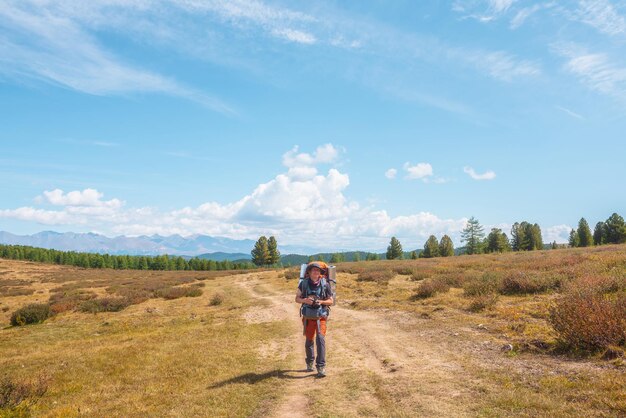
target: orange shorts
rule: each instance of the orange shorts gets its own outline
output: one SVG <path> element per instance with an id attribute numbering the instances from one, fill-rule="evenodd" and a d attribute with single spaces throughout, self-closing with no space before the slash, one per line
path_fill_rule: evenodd
<path id="1" fill-rule="evenodd" d="M 309 319 L 303 318 L 304 332 L 304 336 L 305 334 L 307 340 L 313 340 L 317 331 L 317 320 L 313 319 Z M 320 318 L 320 332 L 322 336 L 326 336 L 326 328 L 327 318 Z"/>

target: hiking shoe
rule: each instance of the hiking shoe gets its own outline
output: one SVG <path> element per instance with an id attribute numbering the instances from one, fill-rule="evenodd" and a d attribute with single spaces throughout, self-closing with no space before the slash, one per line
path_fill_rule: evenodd
<path id="1" fill-rule="evenodd" d="M 307 372 L 311 372 L 314 371 L 313 364 L 312 360 L 311 362 L 307 362 L 306 369 Z"/>
<path id="2" fill-rule="evenodd" d="M 324 377 L 326 376 L 325 367 L 323 366 L 319 367 L 317 367 L 317 377 Z"/>

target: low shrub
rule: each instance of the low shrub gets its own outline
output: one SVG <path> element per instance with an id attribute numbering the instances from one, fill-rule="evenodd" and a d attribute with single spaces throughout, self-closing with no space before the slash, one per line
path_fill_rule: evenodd
<path id="1" fill-rule="evenodd" d="M 299 279 L 300 275 L 300 269 L 294 270 L 296 269 L 287 269 L 289 270 L 285 270 L 284 275 L 286 280 L 292 280 Z"/>
<path id="2" fill-rule="evenodd" d="M 212 306 L 217 306 L 222 304 L 224 300 L 224 295 L 221 293 L 215 293 L 210 300 L 209 305 Z"/>
<path id="3" fill-rule="evenodd" d="M 500 293 L 509 295 L 518 294 L 527 294 L 542 293 L 557 288 L 561 285 L 561 276 L 557 275 L 550 275 L 546 276 L 535 273 L 531 273 L 518 271 L 507 274 L 503 278 L 500 287 Z"/>
<path id="4" fill-rule="evenodd" d="M 431 276 L 432 274 L 431 272 L 425 271 L 414 271 L 411 275 L 410 280 L 414 281 L 418 281 L 423 280 Z"/>
<path id="5" fill-rule="evenodd" d="M 497 293 L 501 285 L 501 280 L 500 276 L 494 273 L 488 272 L 481 277 L 478 277 L 467 280 L 463 284 L 463 288 L 465 296 L 473 296 L 486 295 L 494 293 Z"/>
<path id="6" fill-rule="evenodd" d="M 16 326 L 24 326 L 24 325 L 41 323 L 53 315 L 49 304 L 30 304 L 19 309 L 12 314 L 10 320 L 11 325 Z"/>
<path id="7" fill-rule="evenodd" d="M 85 301 L 96 298 L 97 296 L 93 291 L 82 289 L 61 290 L 57 287 L 58 291 L 53 291 L 49 299 L 49 303 L 53 312 L 56 314 L 75 309 Z"/>
<path id="8" fill-rule="evenodd" d="M 0 288 L 0 295 L 4 297 L 17 296 L 27 296 L 32 295 L 35 291 L 36 290 L 27 288 L 19 287 L 6 287 L 4 288 Z"/>
<path id="9" fill-rule="evenodd" d="M 601 281 L 596 282 L 592 279 L 583 278 L 569 285 L 563 294 L 550 309 L 549 321 L 557 333 L 559 340 L 569 349 L 576 350 L 595 351 L 605 349 L 611 346 L 626 346 L 626 292 L 610 293 L 605 292 Z"/>
<path id="10" fill-rule="evenodd" d="M 397 266 L 399 267 L 395 267 L 391 270 L 395 273 L 401 275 L 413 275 L 415 272 L 414 268 L 409 267 L 405 266 Z"/>
<path id="11" fill-rule="evenodd" d="M 202 295 L 202 289 L 193 286 L 191 287 L 170 287 L 158 289 L 154 292 L 155 297 L 159 297 L 163 298 L 167 300 L 171 300 L 183 297 L 197 297 Z"/>
<path id="12" fill-rule="evenodd" d="M 450 290 L 450 286 L 445 282 L 447 281 L 437 278 L 433 279 L 429 279 L 422 282 L 417 290 L 416 295 L 415 293 L 414 298 L 419 299 L 431 297 L 438 293 L 444 293 Z"/>
<path id="13" fill-rule="evenodd" d="M 80 303 L 79 310 L 82 312 L 94 313 L 103 312 L 117 312 L 122 310 L 127 307 L 131 304 L 129 300 L 125 298 L 109 297 L 87 300 L 81 304 Z"/>
<path id="14" fill-rule="evenodd" d="M 498 293 L 494 293 L 478 294 L 471 297 L 470 302 L 468 309 L 473 312 L 479 312 L 484 310 L 493 308 L 496 304 L 499 298 Z"/>
<path id="15" fill-rule="evenodd" d="M 388 283 L 395 275 L 394 271 L 386 270 L 373 270 L 371 271 L 360 272 L 358 275 L 357 281 L 366 282 L 368 281 L 382 283 Z"/>
<path id="16" fill-rule="evenodd" d="M 44 395 L 48 388 L 48 379 L 40 376 L 37 380 L 29 382 L 17 382 L 6 376 L 0 378 L 0 410 L 9 410 L 8 412 L 20 406 L 26 401 L 34 401 Z M 21 415 L 17 414 L 15 416 L 30 416 L 30 414 Z M 11 414 L 7 414 L 7 416 L 14 416 Z"/>

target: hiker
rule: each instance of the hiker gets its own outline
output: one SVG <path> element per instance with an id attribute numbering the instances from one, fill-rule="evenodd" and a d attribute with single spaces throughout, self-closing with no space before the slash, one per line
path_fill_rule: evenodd
<path id="1" fill-rule="evenodd" d="M 305 338 L 306 370 L 309 372 L 313 371 L 314 360 L 315 362 L 318 377 L 325 377 L 326 353 L 325 340 L 327 319 L 329 314 L 329 306 L 333 304 L 332 290 L 327 277 L 328 269 L 325 263 L 321 262 L 312 262 L 307 265 L 303 279 L 299 285 L 294 302 L 302 304 L 301 310 Z M 317 349 L 317 357 L 314 356 L 314 336 Z"/>

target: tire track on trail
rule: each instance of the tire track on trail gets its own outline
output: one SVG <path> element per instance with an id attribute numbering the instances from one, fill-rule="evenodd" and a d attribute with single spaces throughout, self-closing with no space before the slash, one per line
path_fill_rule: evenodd
<path id="1" fill-rule="evenodd" d="M 341 306 L 333 306 L 327 338 L 328 360 L 328 376 L 323 379 L 294 379 L 286 383 L 283 395 L 270 415 L 276 417 L 316 416 L 316 393 L 331 393 L 335 401 L 331 411 L 322 411 L 333 416 L 357 416 L 365 414 L 376 415 L 470 416 L 471 397 L 478 396 L 476 381 L 460 379 L 463 374 L 468 375 L 463 366 L 468 362 L 467 356 L 454 347 L 448 347 L 444 340 L 450 335 L 441 336 L 441 329 L 435 329 L 432 335 L 439 335 L 443 340 L 421 337 L 434 325 L 404 313 L 394 312 L 355 311 Z M 294 330 L 289 342 L 282 342 L 284 348 L 295 355 L 293 376 L 302 376 L 304 367 L 304 341 L 299 324 L 299 307 L 294 301 L 295 292 L 277 292 L 269 282 L 263 282 L 261 274 L 251 274 L 236 282 L 253 297 L 271 302 L 268 308 L 275 319 L 293 321 Z M 244 317 L 248 322 L 260 320 L 245 312 Z"/>

